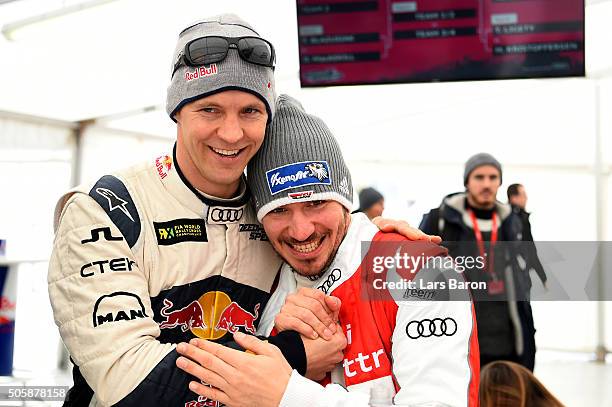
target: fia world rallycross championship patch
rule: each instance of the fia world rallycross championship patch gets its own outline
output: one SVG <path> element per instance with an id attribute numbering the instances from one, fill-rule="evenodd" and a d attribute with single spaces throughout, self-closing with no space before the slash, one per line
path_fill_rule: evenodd
<path id="1" fill-rule="evenodd" d="M 309 185 L 322 184 L 331 185 L 329 165 L 326 161 L 307 161 L 305 162 L 293 163 L 270 170 L 266 172 L 268 186 L 272 195 L 290 189 Z"/>

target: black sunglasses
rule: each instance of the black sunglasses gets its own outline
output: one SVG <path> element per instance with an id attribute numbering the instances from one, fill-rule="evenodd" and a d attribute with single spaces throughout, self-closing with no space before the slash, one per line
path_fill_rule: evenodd
<path id="1" fill-rule="evenodd" d="M 271 43 L 259 37 L 242 37 L 232 38 L 217 36 L 207 36 L 192 40 L 185 45 L 184 51 L 180 53 L 174 67 L 172 75 L 178 70 L 182 64 L 193 67 L 212 64 L 224 60 L 227 56 L 230 47 L 236 48 L 240 57 L 247 62 L 272 68 L 274 69 L 275 65 L 275 54 L 274 49 Z"/>

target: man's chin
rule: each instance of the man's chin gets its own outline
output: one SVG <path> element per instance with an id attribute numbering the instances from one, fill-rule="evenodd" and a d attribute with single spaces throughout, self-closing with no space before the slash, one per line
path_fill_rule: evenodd
<path id="1" fill-rule="evenodd" d="M 496 200 L 487 198 L 485 199 L 481 199 L 476 201 L 477 205 L 478 205 L 481 207 L 490 207 L 494 205 L 495 201 Z"/>
<path id="2" fill-rule="evenodd" d="M 308 267 L 300 264 L 289 262 L 285 259 L 285 260 L 290 266 L 293 271 L 301 276 L 309 278 L 321 276 L 323 270 L 322 268 L 314 267 Z"/>

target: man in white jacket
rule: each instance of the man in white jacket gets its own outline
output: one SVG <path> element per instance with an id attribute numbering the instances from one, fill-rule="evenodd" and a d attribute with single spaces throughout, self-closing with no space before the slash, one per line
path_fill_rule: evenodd
<path id="1" fill-rule="evenodd" d="M 258 220 L 262 222 L 270 242 L 285 262 L 278 285 L 261 320 L 260 333 L 271 333 L 276 315 L 276 332 L 284 329 L 278 321 L 307 320 L 304 308 L 282 307 L 288 296 L 300 290 L 301 295 L 314 301 L 317 297 L 308 290 L 316 289 L 343 300 L 338 319 L 347 339 L 343 360 L 319 384 L 302 377 L 282 360 L 278 349 L 253 337 L 236 335 L 236 342 L 257 356 L 218 347 L 203 340 L 179 345 L 178 352 L 192 359 L 178 358 L 177 365 L 209 385 L 193 382 L 190 388 L 201 395 L 229 405 L 288 406 L 358 406 L 376 404 L 474 406 L 478 404 L 479 356 L 475 321 L 470 296 L 445 249 L 428 242 L 409 242 L 401 235 L 381 233 L 363 214 L 350 215 L 352 200 L 351 177 L 335 139 L 321 120 L 306 113 L 298 101 L 282 95 L 276 105 L 276 113 L 261 149 L 248 166 L 248 182 L 253 191 Z M 388 263 L 398 259 L 413 259 L 408 268 L 401 262 Z M 424 283 L 436 288 L 419 289 Z"/>

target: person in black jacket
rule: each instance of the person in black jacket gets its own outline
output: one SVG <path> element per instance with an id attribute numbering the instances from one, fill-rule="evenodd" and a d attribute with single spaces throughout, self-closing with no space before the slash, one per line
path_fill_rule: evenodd
<path id="1" fill-rule="evenodd" d="M 530 213 L 526 211 L 527 195 L 523 185 L 515 183 L 509 186 L 507 190 L 508 201 L 511 206 L 513 211 L 521 219 L 522 225 L 522 240 L 525 242 L 533 242 L 534 240 L 532 235 L 529 217 L 530 217 Z M 544 285 L 546 285 L 547 277 L 543 267 L 538 257 L 536 248 L 534 244 L 527 243 L 525 246 L 527 256 L 526 263 L 526 270 L 534 270 Z"/>
<path id="2" fill-rule="evenodd" d="M 528 273 L 520 268 L 518 258 L 523 255 L 521 244 L 509 243 L 522 241 L 522 221 L 509 205 L 497 201 L 496 196 L 502 181 L 502 166 L 491 154 L 481 153 L 473 156 L 465 163 L 464 182 L 466 191 L 447 195 L 439 207 L 433 209 L 423 217 L 420 227 L 425 233 L 440 235 L 452 258 L 481 256 L 486 259 L 484 268 L 466 267 L 465 275 L 468 280 L 474 282 L 486 282 L 486 289 L 472 290 L 475 304 L 481 360 L 481 366 L 496 360 L 508 360 L 518 362 L 532 371 L 535 363 L 535 331 L 528 293 L 531 286 Z"/>
<path id="3" fill-rule="evenodd" d="M 361 212 L 365 213 L 368 218 L 372 219 L 376 217 L 381 216 L 384 210 L 384 198 L 382 194 L 375 189 L 371 187 L 363 188 L 359 193 L 359 199 L 360 205 L 358 209 L 353 212 L 354 213 Z"/>

